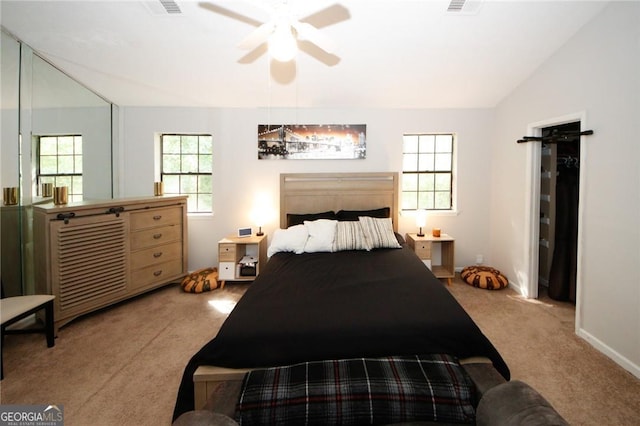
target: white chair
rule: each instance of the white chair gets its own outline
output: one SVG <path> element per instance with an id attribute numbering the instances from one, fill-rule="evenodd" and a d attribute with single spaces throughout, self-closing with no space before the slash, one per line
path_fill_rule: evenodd
<path id="1" fill-rule="evenodd" d="M 53 347 L 55 343 L 54 318 L 54 302 L 55 296 L 51 295 L 27 295 L 4 298 L 0 299 L 0 308 L 2 349 L 0 347 L 0 381 L 4 376 L 2 353 L 4 346 L 4 334 L 10 334 L 35 333 L 46 333 L 47 347 Z M 5 328 L 43 309 L 45 313 L 44 327 L 40 328 L 35 328 L 8 330 Z"/>

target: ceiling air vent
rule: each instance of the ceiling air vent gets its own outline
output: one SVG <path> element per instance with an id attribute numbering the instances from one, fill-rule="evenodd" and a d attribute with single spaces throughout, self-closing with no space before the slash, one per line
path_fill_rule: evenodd
<path id="1" fill-rule="evenodd" d="M 159 1 L 166 11 L 167 13 L 172 14 L 180 14 L 181 12 L 180 8 L 176 2 L 172 0 L 159 0 Z"/>
<path id="2" fill-rule="evenodd" d="M 467 0 L 452 0 L 449 5 L 447 11 L 450 12 L 458 12 L 462 11 L 464 5 L 466 1 Z"/>
<path id="3" fill-rule="evenodd" d="M 451 0 L 447 9 L 447 13 L 454 14 L 462 14 L 466 15 L 471 14 L 476 14 L 479 10 L 483 0 Z"/>
<path id="4" fill-rule="evenodd" d="M 152 1 L 145 1 L 144 4 L 149 11 L 153 15 L 160 16 L 169 14 L 170 15 L 178 15 L 183 14 L 178 4 L 173 0 L 154 0 Z"/>

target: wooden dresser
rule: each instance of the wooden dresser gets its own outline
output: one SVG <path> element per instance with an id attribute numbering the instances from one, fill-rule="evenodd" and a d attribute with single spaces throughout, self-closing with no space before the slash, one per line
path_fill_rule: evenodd
<path id="1" fill-rule="evenodd" d="M 117 199 L 100 201 L 87 201 L 60 206 L 49 204 L 34 206 L 34 243 L 36 292 L 56 295 L 54 316 L 56 329 L 79 316 L 180 279 L 187 274 L 187 196 L 162 196 L 156 197 Z"/>

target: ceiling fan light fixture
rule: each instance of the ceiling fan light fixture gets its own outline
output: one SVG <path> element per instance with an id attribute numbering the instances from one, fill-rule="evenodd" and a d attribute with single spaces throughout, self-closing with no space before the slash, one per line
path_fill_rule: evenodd
<path id="1" fill-rule="evenodd" d="M 276 26 L 268 41 L 268 47 L 270 55 L 273 59 L 282 62 L 288 62 L 294 59 L 297 52 L 297 43 L 292 31 L 291 25 L 285 24 L 281 24 Z"/>

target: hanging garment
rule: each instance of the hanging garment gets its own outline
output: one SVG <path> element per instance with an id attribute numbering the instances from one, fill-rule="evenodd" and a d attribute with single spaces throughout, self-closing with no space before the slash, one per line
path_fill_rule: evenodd
<path id="1" fill-rule="evenodd" d="M 576 302 L 576 296 L 577 245 L 579 184 L 578 179 L 578 168 L 569 169 L 561 168 L 556 185 L 556 220 L 555 245 L 549 277 L 549 297 L 556 300 Z"/>

